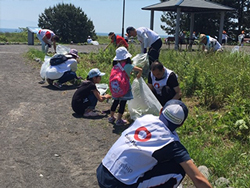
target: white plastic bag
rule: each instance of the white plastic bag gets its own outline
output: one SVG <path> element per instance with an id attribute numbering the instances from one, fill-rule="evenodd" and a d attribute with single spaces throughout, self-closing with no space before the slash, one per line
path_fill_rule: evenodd
<path id="1" fill-rule="evenodd" d="M 97 41 L 91 41 L 91 44 L 95 45 L 99 45 L 99 42 Z"/>
<path id="2" fill-rule="evenodd" d="M 147 53 L 140 53 L 142 54 L 138 54 L 132 58 L 133 64 L 134 65 L 141 68 L 145 67 L 148 63 L 149 65 L 149 61 Z"/>
<path id="3" fill-rule="evenodd" d="M 97 88 L 97 89 L 100 93 L 100 95 L 104 95 L 108 89 L 109 88 L 108 84 L 101 83 L 103 84 L 95 84 Z"/>
<path id="4" fill-rule="evenodd" d="M 143 74 L 142 72 L 143 77 L 147 77 L 149 72 L 149 59 L 147 53 L 140 53 L 142 54 L 137 54 L 136 56 L 132 58 L 133 64 L 135 66 L 139 67 L 143 69 Z"/>
<path id="5" fill-rule="evenodd" d="M 146 114 L 152 114 L 158 116 L 161 108 L 163 107 L 161 105 L 150 89 L 142 78 L 138 78 L 140 79 L 134 79 L 132 86 L 133 99 L 128 101 L 128 108 L 130 115 L 131 119 L 135 120 L 137 118 L 142 116 Z"/>
<path id="6" fill-rule="evenodd" d="M 67 47 L 62 45 L 58 45 L 57 44 L 56 49 L 57 54 L 64 54 L 64 55 L 68 53 L 70 50 L 71 49 Z"/>
<path id="7" fill-rule="evenodd" d="M 234 46 L 232 49 L 231 53 L 239 52 L 239 46 Z"/>
<path id="8" fill-rule="evenodd" d="M 42 79 L 45 79 L 46 77 L 46 71 L 47 69 L 50 65 L 50 61 L 51 57 L 47 56 L 45 56 L 44 61 L 44 62 L 41 67 L 40 71 L 40 75 Z"/>

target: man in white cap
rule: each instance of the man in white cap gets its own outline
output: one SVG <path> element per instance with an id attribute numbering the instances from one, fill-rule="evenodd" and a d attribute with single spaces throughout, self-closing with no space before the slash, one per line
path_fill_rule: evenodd
<path id="1" fill-rule="evenodd" d="M 175 129 L 183 124 L 188 115 L 188 109 L 182 101 L 178 100 L 170 100 L 164 106 L 159 116 L 147 115 L 137 119 L 130 127 L 123 132 L 119 139 L 115 142 L 102 161 L 97 170 L 97 177 L 100 188 L 134 188 L 138 187 L 142 188 L 153 187 L 171 187 L 176 188 L 182 181 L 186 174 L 190 177 L 196 187 L 211 188 L 211 185 L 198 169 L 191 159 L 185 147 L 181 143 Z"/>

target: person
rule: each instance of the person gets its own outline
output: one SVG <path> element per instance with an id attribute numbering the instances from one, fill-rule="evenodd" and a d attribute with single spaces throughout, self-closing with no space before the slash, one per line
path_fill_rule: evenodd
<path id="1" fill-rule="evenodd" d="M 92 40 L 90 36 L 88 36 L 87 41 L 88 44 L 91 44 Z"/>
<path id="2" fill-rule="evenodd" d="M 226 45 L 227 43 L 228 36 L 225 30 L 223 30 L 222 37 L 222 45 Z"/>
<path id="3" fill-rule="evenodd" d="M 148 51 L 149 61 L 149 65 L 151 65 L 155 60 L 159 58 L 160 50 L 162 46 L 162 42 L 161 37 L 157 33 L 150 29 L 145 27 L 140 27 L 136 29 L 133 27 L 128 27 L 126 30 L 127 33 L 129 37 L 133 36 L 134 37 L 138 36 L 137 37 L 141 44 L 141 53 L 147 53 L 147 48 L 149 48 Z"/>
<path id="4" fill-rule="evenodd" d="M 243 47 L 244 40 L 245 36 L 245 34 L 244 29 L 239 36 L 238 34 L 238 36 L 239 46 Z"/>
<path id="5" fill-rule="evenodd" d="M 52 85 L 60 89 L 61 87 L 62 89 L 62 84 L 68 81 L 76 82 L 76 80 L 80 80 L 81 78 L 76 75 L 77 66 L 77 62 L 79 58 L 78 53 L 79 52 L 75 49 L 71 49 L 67 55 L 65 56 L 69 58 L 64 62 L 58 65 L 51 66 L 51 64 L 46 70 L 46 74 L 47 82 Z"/>
<path id="6" fill-rule="evenodd" d="M 189 44 L 188 49 L 191 50 L 192 50 L 192 46 L 197 38 L 196 36 L 196 32 L 194 30 L 191 36 L 190 35 L 191 38 L 189 40 Z"/>
<path id="7" fill-rule="evenodd" d="M 200 34 L 200 44 L 202 44 L 202 50 L 205 51 L 212 51 L 214 52 L 219 51 L 223 51 L 221 44 L 214 38 L 208 35 L 202 34 Z"/>
<path id="8" fill-rule="evenodd" d="M 56 42 L 60 41 L 59 40 L 59 37 L 52 31 L 48 29 L 40 29 L 37 34 L 37 36 L 40 41 L 42 45 L 42 51 L 47 54 L 48 50 L 48 48 L 50 48 L 53 43 L 54 52 L 56 53 Z"/>
<path id="9" fill-rule="evenodd" d="M 129 82 L 129 89 L 128 91 L 124 96 L 117 98 L 113 96 L 112 97 L 114 100 L 111 107 L 110 113 L 109 122 L 112 123 L 116 122 L 116 125 L 121 126 L 119 125 L 124 125 L 127 123 L 125 119 L 124 121 L 122 118 L 123 113 L 124 113 L 127 100 L 129 100 L 133 99 L 132 91 L 131 90 L 131 86 Z M 124 67 L 123 68 L 125 71 L 129 79 L 132 71 L 137 71 L 137 78 L 140 78 L 142 74 L 142 69 L 133 65 L 132 64 L 131 58 L 132 56 L 127 50 L 125 47 L 120 47 L 116 49 L 116 55 L 113 60 L 113 66 L 116 66 L 119 62 L 121 65 L 124 61 L 126 63 Z M 118 121 L 116 121 L 115 114 L 116 109 L 119 104 L 119 106 L 117 120 Z"/>
<path id="10" fill-rule="evenodd" d="M 111 42 L 110 43 L 105 49 L 111 44 L 114 44 L 115 47 L 118 48 L 121 46 L 123 46 L 128 49 L 129 46 L 126 40 L 121 36 L 117 35 L 113 32 L 110 32 L 108 35 L 109 39 L 111 39 Z"/>
<path id="11" fill-rule="evenodd" d="M 154 61 L 151 66 L 151 71 L 148 76 L 148 85 L 151 90 L 154 94 L 163 107 L 164 106 L 166 102 L 172 99 L 175 99 L 180 100 L 181 98 L 181 90 L 177 79 L 177 75 L 171 70 L 170 70 L 163 66 L 163 64 L 158 60 Z"/>
<path id="12" fill-rule="evenodd" d="M 186 41 L 186 32 L 184 31 L 183 30 L 180 34 L 179 38 L 179 42 L 180 50 L 182 48 L 182 44 L 185 44 L 186 43 L 185 39 Z"/>
<path id="13" fill-rule="evenodd" d="M 72 98 L 71 105 L 74 112 L 79 115 L 83 115 L 85 117 L 95 117 L 100 115 L 96 112 L 94 112 L 94 110 L 96 106 L 98 101 L 102 102 L 106 99 L 110 99 L 111 97 L 112 96 L 108 94 L 102 95 L 101 96 L 95 85 L 96 84 L 101 82 L 101 77 L 105 75 L 105 73 L 101 72 L 98 68 L 94 68 L 89 71 L 87 78 L 87 80 L 84 80 L 80 86 L 77 89 L 74 94 Z"/>
<path id="14" fill-rule="evenodd" d="M 182 145 L 176 132 L 176 128 L 182 126 L 188 115 L 188 109 L 185 104 L 181 101 L 173 99 L 167 102 L 163 108 L 161 109 L 160 116 L 156 116 L 148 114 L 136 119 L 134 123 L 122 133 L 118 140 L 112 146 L 96 170 L 96 174 L 99 185 L 102 188 L 138 188 L 136 187 L 145 188 L 153 187 L 155 188 L 172 187 L 176 188 L 182 181 L 186 174 L 190 177 L 194 184 L 198 188 L 211 188 L 212 186 L 202 173 L 201 173 L 192 160 L 186 148 Z"/>

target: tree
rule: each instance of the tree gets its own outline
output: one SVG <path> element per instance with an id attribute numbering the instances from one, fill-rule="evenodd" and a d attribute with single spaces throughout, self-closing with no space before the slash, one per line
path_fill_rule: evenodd
<path id="1" fill-rule="evenodd" d="M 93 23 L 90 19 L 88 19 L 86 13 L 85 15 L 81 8 L 77 8 L 73 5 L 71 4 L 67 4 L 61 3 L 63 4 L 58 4 L 55 6 L 51 8 L 45 9 L 44 13 L 41 13 L 41 15 L 39 15 L 38 24 L 39 27 L 52 30 L 55 34 L 59 36 L 61 42 L 65 43 L 69 43 L 72 41 L 75 43 L 79 43 L 84 42 L 86 41 L 88 36 L 91 36 L 95 40 L 96 36 Z"/>

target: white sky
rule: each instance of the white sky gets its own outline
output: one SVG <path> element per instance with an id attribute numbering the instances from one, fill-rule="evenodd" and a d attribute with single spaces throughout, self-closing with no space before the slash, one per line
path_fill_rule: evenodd
<path id="1" fill-rule="evenodd" d="M 116 33 L 121 33 L 122 31 L 123 2 L 123 0 L 0 0 L 0 28 L 12 28 L 16 29 L 20 27 L 24 28 L 29 26 L 32 27 L 37 27 L 39 14 L 43 13 L 46 8 L 52 7 L 62 2 L 67 4 L 72 3 L 76 8 L 80 7 L 90 20 L 91 19 L 95 27 L 95 31 L 98 33 L 108 33 L 112 31 Z M 143 10 L 140 8 L 155 4 L 160 3 L 160 0 L 125 0 L 125 15 L 124 26 L 125 30 L 128 26 L 132 26 L 136 28 L 142 26 L 146 27 L 150 27 L 150 11 Z M 161 35 L 166 35 L 164 31 L 160 27 L 161 23 L 160 18 L 163 12 L 155 11 L 154 16 L 154 30 Z"/>

